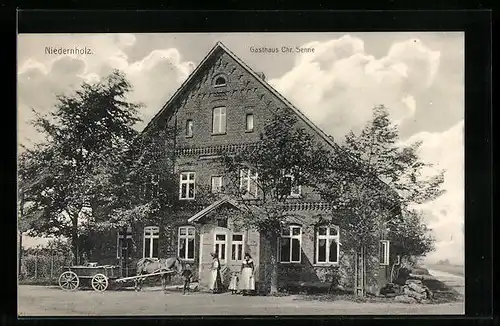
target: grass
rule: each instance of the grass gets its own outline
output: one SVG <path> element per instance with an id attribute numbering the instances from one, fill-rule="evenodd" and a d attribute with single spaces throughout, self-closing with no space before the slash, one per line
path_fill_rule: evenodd
<path id="1" fill-rule="evenodd" d="M 23 280 L 19 280 L 18 283 L 20 285 L 38 285 L 43 286 L 54 285 L 58 285 L 58 280 L 56 279 L 21 279 Z"/>
<path id="2" fill-rule="evenodd" d="M 352 294 L 315 294 L 301 295 L 295 300 L 314 301 L 348 301 L 356 303 L 388 303 L 393 302 L 393 298 L 380 297 L 372 296 L 360 297 L 355 295 L 351 293 Z"/>
<path id="3" fill-rule="evenodd" d="M 312 301 L 325 301 L 329 302 L 336 301 L 348 301 L 356 303 L 393 303 L 395 298 L 383 297 L 370 296 L 362 297 L 356 296 L 353 294 L 310 294 L 308 295 L 301 295 L 295 300 Z M 454 290 L 449 291 L 441 291 L 435 292 L 433 298 L 430 300 L 426 301 L 426 303 L 431 304 L 440 304 L 447 303 L 458 302 L 462 301 L 462 296 Z"/>
<path id="4" fill-rule="evenodd" d="M 394 297 L 372 296 L 360 297 L 355 295 L 352 293 L 340 292 L 331 294 L 323 293 L 311 293 L 313 292 L 306 293 L 302 292 L 297 294 L 300 296 L 295 300 L 314 301 L 348 301 L 358 303 L 394 303 Z M 433 297 L 425 302 L 429 304 L 437 304 L 458 302 L 463 301 L 463 296 L 454 289 L 448 286 L 442 282 L 436 279 L 425 279 L 421 282 L 433 292 Z"/>
<path id="5" fill-rule="evenodd" d="M 465 276 L 465 267 L 462 265 L 455 265 L 435 264 L 428 264 L 427 266 L 432 269 L 439 271 L 446 272 L 454 275 L 461 276 Z"/>
<path id="6" fill-rule="evenodd" d="M 463 299 L 462 295 L 458 293 L 458 292 L 452 289 L 448 290 L 450 291 L 439 291 L 435 292 L 431 301 L 433 303 L 445 303 L 458 302 L 463 300 Z"/>

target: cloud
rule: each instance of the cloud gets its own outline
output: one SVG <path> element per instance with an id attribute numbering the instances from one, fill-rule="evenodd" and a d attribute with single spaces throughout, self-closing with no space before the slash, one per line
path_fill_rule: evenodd
<path id="1" fill-rule="evenodd" d="M 158 112 L 160 108 L 173 94 L 176 90 L 195 68 L 194 63 L 190 62 L 182 61 L 181 55 L 177 49 L 168 49 L 164 50 L 154 50 L 147 56 L 141 60 L 130 65 L 124 70 L 134 86 L 134 91 L 131 95 L 130 100 L 138 102 L 142 102 L 146 105 L 142 111 L 143 124 L 145 124 Z"/>
<path id="2" fill-rule="evenodd" d="M 416 101 L 414 97 L 410 95 L 405 96 L 407 97 L 402 98 L 402 102 L 409 108 L 409 112 L 408 117 L 412 117 L 416 110 Z"/>
<path id="3" fill-rule="evenodd" d="M 129 97 L 130 101 L 141 102 L 146 106 L 139 112 L 144 122 L 138 125 L 138 129 L 142 128 L 153 116 L 194 69 L 194 63 L 184 60 L 176 48 L 158 49 L 154 50 L 143 58 L 132 63 L 129 59 L 125 51 L 136 44 L 136 37 L 131 34 L 111 34 L 109 35 L 79 36 L 62 35 L 57 38 L 48 38 L 46 43 L 52 46 L 61 46 L 70 48 L 76 46 L 82 47 L 87 45 L 92 51 L 93 55 L 62 55 L 46 60 L 46 56 L 33 56 L 19 67 L 18 72 L 18 141 L 25 144 L 28 138 L 35 142 L 41 140 L 41 135 L 27 122 L 33 118 L 31 107 L 40 112 L 50 112 L 57 100 L 55 94 L 72 92 L 84 81 L 93 83 L 108 75 L 114 69 L 119 69 L 123 71 L 133 86 L 133 91 Z M 20 38 L 21 43 L 28 52 L 31 39 L 26 39 Z"/>
<path id="4" fill-rule="evenodd" d="M 464 234 L 463 230 L 464 222 L 464 128 L 463 120 L 451 128 L 441 133 L 420 132 L 409 138 L 406 142 L 422 141 L 422 145 L 419 151 L 419 155 L 424 162 L 434 163 L 436 169 L 445 169 L 445 180 L 442 187 L 447 192 L 432 202 L 416 206 L 416 208 L 423 210 L 427 219 L 428 225 L 432 230 L 437 241 L 436 246 L 436 251 L 427 256 L 427 260 L 434 261 L 448 258 L 452 263 L 464 264 Z"/>
<path id="5" fill-rule="evenodd" d="M 380 58 L 368 54 L 361 39 L 347 35 L 338 39 L 322 42 L 313 42 L 303 46 L 315 48 L 315 52 L 297 56 L 293 69 L 278 78 L 274 79 L 269 82 L 324 130 L 335 137 L 338 142 L 342 142 L 346 133 L 350 130 L 358 133 L 371 117 L 373 106 L 383 104 L 388 107 L 393 121 L 400 125 L 410 120 L 415 120 L 419 109 L 429 109 L 418 105 L 430 104 L 417 100 L 424 94 L 432 93 L 440 65 L 441 52 L 430 49 L 418 39 L 409 39 L 392 44 L 385 55 Z M 457 263 L 463 263 L 464 257 L 463 241 L 464 203 L 464 188 L 463 121 L 445 131 L 435 132 L 419 132 L 402 143 L 409 143 L 419 140 L 423 142 L 419 154 L 424 161 L 436 165 L 429 172 L 446 169 L 443 187 L 447 192 L 435 201 L 417 207 L 424 213 L 437 241 L 436 250 L 427 259 L 434 260 L 447 258 Z M 460 88 L 460 79 L 457 79 L 456 87 Z"/>
<path id="6" fill-rule="evenodd" d="M 431 50 L 416 38 L 393 44 L 386 56 L 379 59 L 366 53 L 363 40 L 347 35 L 338 39 L 322 42 L 313 42 L 303 46 L 315 48 L 315 52 L 298 55 L 293 68 L 278 79 L 269 80 L 271 84 L 307 115 L 317 124 L 340 141 L 350 129 L 357 133 L 371 117 L 371 109 L 376 105 L 383 104 L 388 107 L 394 120 L 399 121 L 412 118 L 418 108 L 414 95 L 431 86 L 435 78 L 439 65 L 440 52 Z"/>

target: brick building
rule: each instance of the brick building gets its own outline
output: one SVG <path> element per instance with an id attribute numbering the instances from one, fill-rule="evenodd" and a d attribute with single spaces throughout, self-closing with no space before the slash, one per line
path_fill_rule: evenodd
<path id="1" fill-rule="evenodd" d="M 289 107 L 298 117 L 298 126 L 313 135 L 318 141 L 334 151 L 338 145 L 266 82 L 264 74 L 255 72 L 221 43 L 217 43 L 188 78 L 145 128 L 144 133 L 173 124 L 181 131 L 175 138 L 176 157 L 174 172 L 178 176 L 179 188 L 178 205 L 185 208 L 169 214 L 166 225 L 134 225 L 133 230 L 137 250 L 129 255 L 136 257 L 162 257 L 178 256 L 191 265 L 202 286 L 207 286 L 211 261 L 210 252 L 217 252 L 223 266 L 223 279 L 228 283 L 230 271 L 239 271 L 244 253 L 249 250 L 257 267 L 256 280 L 258 288 L 264 291 L 268 287 L 269 247 L 264 237 L 254 230 L 239 230 L 234 227 L 233 219 L 243 209 L 236 199 L 222 195 L 210 203 L 202 201 L 200 189 L 204 187 L 216 193 L 228 182 L 214 158 L 220 150 L 235 151 L 259 141 L 266 121 L 271 117 L 273 108 Z M 354 254 L 342 250 L 342 231 L 337 227 L 318 226 L 308 222 L 317 214 L 331 212 L 331 208 L 321 201 L 320 196 L 306 187 L 294 187 L 291 191 L 287 206 L 294 214 L 302 217 L 283 231 L 278 247 L 280 286 L 284 287 L 288 284 L 305 282 L 330 284 L 329 273 L 331 266 L 339 266 L 342 277 L 341 283 L 349 288 L 360 282 L 354 278 L 363 267 L 355 263 Z M 369 261 L 376 261 L 370 271 L 366 273 L 368 286 L 374 292 L 386 282 L 389 274 L 389 244 L 381 241 L 381 255 L 374 255 Z M 257 189 L 252 184 L 254 176 L 251 171 L 241 171 L 241 186 L 258 196 Z M 118 240 L 117 244 L 120 248 L 122 241 Z M 118 258 L 122 251 L 118 247 Z"/>

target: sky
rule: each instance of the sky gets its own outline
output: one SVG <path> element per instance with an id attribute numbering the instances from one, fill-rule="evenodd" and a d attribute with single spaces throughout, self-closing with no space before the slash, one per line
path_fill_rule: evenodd
<path id="1" fill-rule="evenodd" d="M 435 201 L 419 206 L 436 240 L 436 250 L 427 257 L 428 263 L 447 258 L 452 263 L 463 264 L 464 258 L 464 34 L 460 32 L 391 32 L 371 33 L 285 33 L 109 34 L 23 34 L 18 36 L 18 143 L 29 147 L 44 138 L 28 123 L 33 118 L 32 109 L 45 113 L 51 111 L 56 101 L 55 94 L 73 92 L 83 81 L 95 82 L 116 68 L 123 71 L 135 89 L 128 99 L 145 104 L 141 114 L 143 121 L 136 127 L 142 129 L 219 40 L 256 71 L 264 73 L 267 81 L 321 128 L 340 143 L 348 131 L 358 132 L 370 118 L 372 106 L 382 104 L 389 108 L 392 117 L 399 127 L 402 145 L 417 141 L 423 142 L 418 154 L 423 160 L 445 171 L 444 194 Z M 47 48 L 87 48 L 82 55 L 47 54 Z M 282 52 L 282 47 L 315 49 L 313 53 Z M 279 53 L 259 53 L 252 50 L 263 47 L 280 49 Z M 24 241 L 25 245 L 40 244 L 42 240 L 27 237 Z"/>

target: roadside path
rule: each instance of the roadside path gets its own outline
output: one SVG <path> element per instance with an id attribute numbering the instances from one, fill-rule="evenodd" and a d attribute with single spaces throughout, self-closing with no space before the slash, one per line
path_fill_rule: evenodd
<path id="1" fill-rule="evenodd" d="M 465 294 L 465 277 L 453 274 L 446 272 L 433 269 L 428 269 L 429 273 L 445 284 L 451 288 L 455 289 L 458 292 L 463 295 Z"/>
<path id="2" fill-rule="evenodd" d="M 164 294 L 159 287 L 155 288 L 145 288 L 142 292 L 126 291 L 106 291 L 102 293 L 86 290 L 71 292 L 66 292 L 56 288 L 37 286 L 19 285 L 18 312 L 21 316 L 128 316 L 161 315 L 193 316 L 210 315 L 361 315 L 388 315 L 431 314 L 435 315 L 458 314 L 464 314 L 464 306 L 463 302 L 440 304 L 410 305 L 402 303 L 357 303 L 343 300 L 335 301 L 306 301 L 297 296 L 273 297 L 244 296 L 227 294 L 214 295 L 203 293 L 193 293 L 189 295 L 184 295 L 177 291 Z"/>

